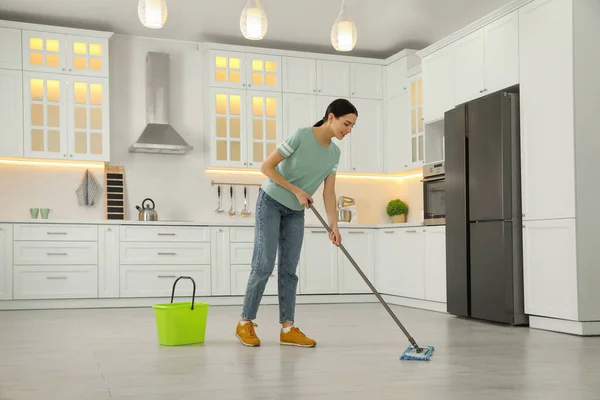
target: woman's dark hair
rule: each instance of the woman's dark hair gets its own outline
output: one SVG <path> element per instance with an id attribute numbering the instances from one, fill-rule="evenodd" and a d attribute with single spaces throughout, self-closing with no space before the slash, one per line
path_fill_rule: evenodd
<path id="1" fill-rule="evenodd" d="M 330 103 L 327 109 L 323 118 L 319 121 L 314 124 L 313 127 L 317 127 L 322 125 L 327 119 L 329 114 L 332 113 L 337 118 L 349 114 L 355 114 L 358 118 L 358 113 L 356 107 L 346 99 L 339 98 Z"/>

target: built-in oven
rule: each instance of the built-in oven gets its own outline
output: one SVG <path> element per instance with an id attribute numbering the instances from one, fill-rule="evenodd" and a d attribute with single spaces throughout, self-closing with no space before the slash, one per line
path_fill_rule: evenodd
<path id="1" fill-rule="evenodd" d="M 424 225 L 445 225 L 445 195 L 446 191 L 445 170 L 445 166 L 443 161 L 429 164 L 423 166 L 423 177 L 422 181 L 423 185 L 424 201 L 423 205 Z"/>

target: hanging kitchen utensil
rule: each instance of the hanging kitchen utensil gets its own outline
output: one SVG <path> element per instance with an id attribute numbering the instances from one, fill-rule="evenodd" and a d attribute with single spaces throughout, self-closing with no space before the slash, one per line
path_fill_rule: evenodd
<path id="1" fill-rule="evenodd" d="M 233 217 L 236 213 L 234 209 L 233 198 L 233 186 L 230 186 L 230 191 L 231 205 L 229 211 L 229 215 Z"/>
<path id="2" fill-rule="evenodd" d="M 221 214 L 224 210 L 222 208 L 222 204 L 221 199 L 222 201 L 221 192 L 221 187 L 219 184 L 218 189 L 218 208 L 214 211 Z"/>
<path id="3" fill-rule="evenodd" d="M 244 208 L 241 213 L 241 214 L 243 217 L 247 217 L 251 215 L 251 212 L 248 210 L 247 205 L 247 188 L 248 187 L 244 186 Z"/>

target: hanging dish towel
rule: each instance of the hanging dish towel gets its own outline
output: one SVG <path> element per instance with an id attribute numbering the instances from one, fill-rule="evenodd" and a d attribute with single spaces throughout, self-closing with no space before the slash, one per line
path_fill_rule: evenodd
<path id="1" fill-rule="evenodd" d="M 99 185 L 94 176 L 87 168 L 80 184 L 80 185 L 76 191 L 78 198 L 79 206 L 90 206 L 94 205 L 94 200 L 99 188 Z"/>

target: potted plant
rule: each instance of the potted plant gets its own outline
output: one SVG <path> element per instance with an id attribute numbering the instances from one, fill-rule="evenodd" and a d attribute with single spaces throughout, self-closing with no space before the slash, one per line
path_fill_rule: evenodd
<path id="1" fill-rule="evenodd" d="M 391 217 L 393 223 L 402 223 L 406 222 L 406 215 L 408 212 L 408 207 L 406 203 L 399 199 L 393 199 L 388 203 L 386 211 L 387 211 L 387 215 Z"/>

